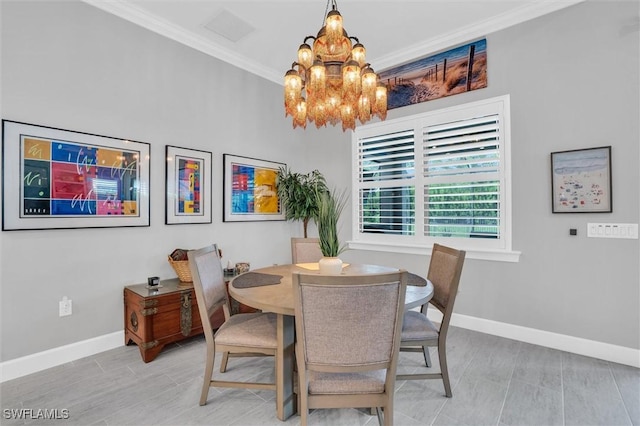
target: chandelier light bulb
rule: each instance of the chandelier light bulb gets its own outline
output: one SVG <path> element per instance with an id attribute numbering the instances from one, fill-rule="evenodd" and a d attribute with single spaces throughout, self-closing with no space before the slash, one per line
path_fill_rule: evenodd
<path id="1" fill-rule="evenodd" d="M 303 67 L 307 69 L 312 66 L 314 57 L 311 48 L 308 44 L 304 43 L 298 48 L 298 61 Z"/>

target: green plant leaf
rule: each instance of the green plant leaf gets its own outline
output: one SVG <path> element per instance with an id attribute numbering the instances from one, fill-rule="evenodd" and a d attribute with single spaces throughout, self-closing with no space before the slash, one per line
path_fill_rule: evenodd
<path id="1" fill-rule="evenodd" d="M 339 192 L 334 189 L 331 191 L 326 190 L 322 191 L 316 191 L 315 197 L 318 210 L 316 221 L 318 228 L 320 246 L 323 256 L 328 257 L 336 257 L 347 248 L 340 244 L 338 233 L 338 221 L 340 217 L 348 199 L 346 190 Z"/>

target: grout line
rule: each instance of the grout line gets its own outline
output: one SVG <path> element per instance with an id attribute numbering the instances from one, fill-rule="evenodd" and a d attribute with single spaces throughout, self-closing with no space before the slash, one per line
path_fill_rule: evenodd
<path id="1" fill-rule="evenodd" d="M 515 369 L 518 362 L 518 358 L 519 358 L 523 348 L 523 343 L 519 341 L 518 353 L 515 358 L 512 368 L 504 398 L 500 410 L 496 425 L 499 426 L 503 413 L 506 402 L 512 382 Z"/>
<path id="2" fill-rule="evenodd" d="M 445 409 L 444 408 L 451 398 L 445 398 L 445 400 L 442 404 L 436 411 L 435 416 L 434 416 L 432 421 L 430 424 L 430 426 L 432 426 L 436 421 L 441 412 Z M 453 389 L 452 387 L 452 391 L 453 393 Z"/>
<path id="3" fill-rule="evenodd" d="M 621 391 L 617 380 L 615 375 L 612 370 L 611 363 L 607 361 L 606 360 L 609 372 L 615 384 L 619 396 L 626 413 L 629 420 L 630 424 L 633 424 L 633 420 L 631 418 L 627 404 L 623 396 Z"/>
<path id="4" fill-rule="evenodd" d="M 566 421 L 565 398 L 564 375 L 564 356 L 565 358 L 564 352 L 560 354 L 561 369 L 560 373 L 561 383 L 561 395 L 562 417 L 562 426 L 566 425 Z"/>

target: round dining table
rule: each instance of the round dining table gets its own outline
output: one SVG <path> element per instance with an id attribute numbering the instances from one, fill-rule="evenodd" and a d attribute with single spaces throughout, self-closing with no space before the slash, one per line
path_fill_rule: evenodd
<path id="1" fill-rule="evenodd" d="M 284 421 L 296 412 L 296 402 L 294 392 L 294 373 L 295 316 L 292 283 L 292 274 L 296 272 L 303 274 L 319 274 L 317 263 L 277 265 L 258 269 L 234 277 L 229 284 L 229 295 L 234 299 L 243 304 L 263 311 L 277 313 L 277 334 L 278 346 L 275 359 L 276 405 L 277 416 L 280 420 Z M 411 309 L 427 303 L 433 297 L 433 284 L 421 277 L 408 273 L 408 284 L 405 296 L 405 310 Z M 384 266 L 361 264 L 348 264 L 343 265 L 342 275 L 363 275 L 398 271 L 398 269 Z"/>

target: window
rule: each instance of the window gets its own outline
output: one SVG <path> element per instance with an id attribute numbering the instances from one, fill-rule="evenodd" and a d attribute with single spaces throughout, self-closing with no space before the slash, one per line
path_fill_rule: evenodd
<path id="1" fill-rule="evenodd" d="M 509 131 L 509 96 L 505 96 L 460 106 L 365 126 L 358 127 L 353 136 L 355 166 L 353 179 L 354 209 L 354 227 L 352 248 L 362 248 L 401 247 L 428 250 L 435 242 L 477 252 L 511 252 L 510 232 Z"/>

